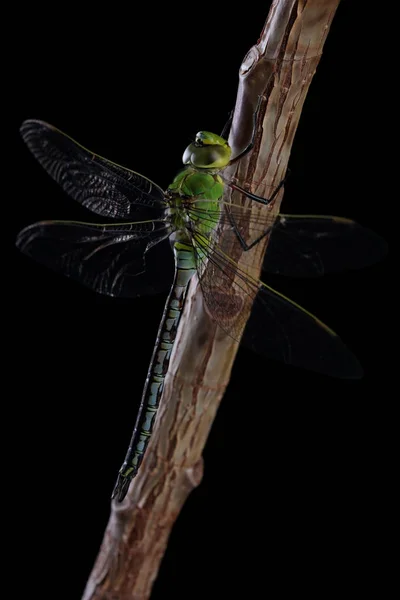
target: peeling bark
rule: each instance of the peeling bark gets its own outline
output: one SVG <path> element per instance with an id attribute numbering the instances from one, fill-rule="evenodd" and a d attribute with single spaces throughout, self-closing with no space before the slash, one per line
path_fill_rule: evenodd
<path id="1" fill-rule="evenodd" d="M 238 345 L 212 322 L 205 309 L 197 280 L 191 283 L 180 324 L 151 441 L 139 472 L 122 504 L 113 502 L 111 514 L 100 551 L 86 587 L 83 600 L 144 600 L 149 598 L 174 523 L 188 495 L 201 482 L 203 470 L 202 452 L 217 410 L 229 380 Z M 238 93 L 231 133 L 229 139 L 234 155 L 239 154 L 251 141 L 254 114 L 258 105 L 257 130 L 253 150 L 223 173 L 225 177 L 261 196 L 268 197 L 284 177 L 294 137 L 306 95 L 322 53 L 323 46 L 340 0 L 274 0 L 257 45 L 250 49 L 240 68 Z M 267 238 L 251 251 L 253 275 L 259 274 L 268 239 Z M 239 193 L 227 190 L 225 200 L 233 199 L 235 203 L 248 202 L 254 216 L 267 209 L 243 199 Z M 240 262 L 241 252 L 238 244 L 234 249 L 236 259 Z M 278 213 L 283 191 L 272 209 Z"/>

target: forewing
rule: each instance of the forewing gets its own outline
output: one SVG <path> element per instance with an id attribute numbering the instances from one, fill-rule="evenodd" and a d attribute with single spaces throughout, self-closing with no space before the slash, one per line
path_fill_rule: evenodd
<path id="1" fill-rule="evenodd" d="M 130 298 L 159 292 L 168 289 L 173 277 L 173 264 L 172 255 L 168 248 L 171 229 L 163 222 L 126 223 L 101 225 L 68 221 L 44 221 L 28 226 L 18 234 L 16 244 L 20 251 L 36 261 L 70 278 L 99 293 L 111 296 L 126 297 Z"/>
<path id="2" fill-rule="evenodd" d="M 156 218 L 166 207 L 163 190 L 152 181 L 137 173 L 127 169 L 97 155 L 82 146 L 53 126 L 38 120 L 25 120 L 22 125 L 20 131 L 23 139 L 32 153 L 49 175 L 61 186 L 64 191 L 86 208 L 101 216 L 122 219 L 132 219 L 140 211 L 142 218 L 149 217 Z"/>

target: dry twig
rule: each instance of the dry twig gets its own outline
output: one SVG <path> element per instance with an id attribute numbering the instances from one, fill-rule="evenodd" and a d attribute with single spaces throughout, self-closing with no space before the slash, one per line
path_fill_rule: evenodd
<path id="1" fill-rule="evenodd" d="M 205 312 L 200 289 L 196 282 L 192 282 L 185 304 L 157 418 L 151 441 L 139 473 L 123 504 L 114 503 L 100 552 L 84 593 L 83 600 L 144 600 L 149 598 L 172 527 L 189 493 L 200 483 L 202 476 L 202 452 L 217 410 L 228 382 L 238 346 L 218 329 Z M 266 198 L 284 177 L 294 137 L 305 98 L 320 57 L 339 0 L 274 0 L 258 42 L 247 54 L 241 66 L 238 93 L 230 139 L 234 155 L 244 149 L 251 139 L 254 113 L 258 104 L 257 133 L 253 150 L 225 172 L 226 176 Z M 254 271 L 259 273 L 266 246 L 267 239 L 253 251 Z M 254 214 L 260 214 L 260 206 L 254 206 Z M 279 210 L 279 200 L 274 209 Z M 240 195 L 234 201 L 241 202 Z"/>

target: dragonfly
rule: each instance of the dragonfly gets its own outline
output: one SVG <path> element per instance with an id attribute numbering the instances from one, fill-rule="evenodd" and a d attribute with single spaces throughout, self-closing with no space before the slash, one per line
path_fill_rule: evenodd
<path id="1" fill-rule="evenodd" d="M 199 131 L 183 153 L 183 166 L 166 190 L 140 174 L 93 153 L 53 126 L 43 121 L 30 119 L 23 122 L 20 131 L 26 145 L 38 162 L 72 199 L 101 218 L 99 222 L 51 220 L 38 222 L 25 227 L 17 236 L 16 245 L 22 253 L 51 269 L 75 280 L 98 293 L 116 297 L 132 298 L 169 290 L 129 447 L 111 496 L 121 503 L 138 472 L 150 440 L 188 287 L 193 276 L 197 275 L 208 313 L 225 334 L 269 358 L 339 378 L 360 378 L 363 371 L 358 361 L 337 334 L 315 316 L 256 277 L 251 269 L 251 260 L 246 261 L 262 239 L 269 237 L 263 267 L 264 272 L 297 277 L 316 277 L 328 272 L 361 267 L 374 263 L 386 253 L 386 243 L 377 234 L 351 220 L 334 216 L 290 215 L 271 211 L 283 183 L 279 184 L 270 198 L 263 198 L 223 178 L 224 169 L 248 151 L 251 145 L 233 159 L 226 135 Z M 244 203 L 224 202 L 224 191 L 227 184 L 248 200 Z M 256 217 L 250 209 L 255 201 L 262 209 Z M 252 312 L 246 327 L 244 314 Z"/>

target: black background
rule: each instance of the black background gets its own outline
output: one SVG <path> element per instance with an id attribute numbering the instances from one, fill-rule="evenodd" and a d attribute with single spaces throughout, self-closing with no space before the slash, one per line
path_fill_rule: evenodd
<path id="1" fill-rule="evenodd" d="M 273 280 L 278 289 L 311 310 L 341 335 L 367 372 L 362 381 L 342 381 L 264 361 L 245 350 L 239 351 L 230 383 L 204 451 L 205 473 L 201 486 L 190 496 L 173 530 L 152 598 L 218 598 L 236 592 L 243 598 L 263 596 L 280 597 L 295 590 L 320 598 L 328 591 L 358 590 L 360 583 L 373 585 L 381 540 L 382 498 L 388 494 L 382 469 L 392 441 L 385 431 L 393 397 L 386 393 L 389 372 L 387 342 L 390 318 L 386 303 L 388 260 L 358 272 L 327 276 L 319 281 Z M 42 599 L 80 598 L 108 521 L 110 494 L 131 434 L 165 296 L 126 301 L 99 296 L 31 262 L 11 246 L 12 263 L 11 309 L 13 333 L 8 345 L 12 368 L 7 404 L 10 409 L 9 486 L 15 512 L 13 561 L 24 568 L 17 597 L 37 591 Z M 141 6 L 138 13 L 133 3 L 126 10 L 115 4 L 83 15 L 83 6 L 67 4 L 21 12 L 18 18 L 11 71 L 13 110 L 13 237 L 24 226 L 39 219 L 82 218 L 82 209 L 66 197 L 33 159 L 18 136 L 18 127 L 25 117 L 49 121 L 98 154 L 143 173 L 165 188 L 180 167 L 181 154 L 191 136 L 201 128 L 219 132 L 235 102 L 238 70 L 245 53 L 257 40 L 268 10 L 254 1 L 239 11 L 222 6 L 209 12 L 191 5 Z M 373 131 L 377 126 L 373 94 L 364 90 L 372 65 L 359 50 L 368 46 L 367 26 L 359 27 L 354 3 L 343 1 L 334 20 L 321 61 L 307 97 L 290 160 L 291 176 L 285 190 L 284 212 L 335 214 L 355 219 L 388 238 L 387 214 L 379 209 L 380 178 L 374 171 Z"/>

